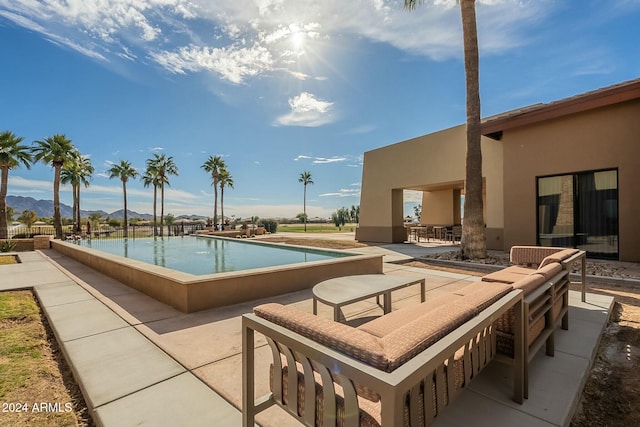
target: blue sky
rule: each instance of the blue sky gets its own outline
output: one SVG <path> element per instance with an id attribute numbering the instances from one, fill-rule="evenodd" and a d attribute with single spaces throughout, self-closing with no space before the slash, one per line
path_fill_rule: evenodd
<path id="1" fill-rule="evenodd" d="M 363 152 L 465 122 L 464 77 L 459 9 L 453 0 L 428 0 L 414 12 L 403 11 L 402 1 L 368 0 L 223 0 L 0 0 L 0 54 L 3 59 L 0 74 L 0 130 L 11 130 L 29 142 L 63 132 L 82 153 L 89 156 L 96 171 L 90 187 L 82 190 L 82 208 L 114 211 L 122 208 L 121 182 L 108 179 L 105 172 L 115 161 L 128 160 L 141 172 L 154 152 L 173 156 L 179 170 L 166 194 L 165 213 L 212 215 L 213 195 L 210 178 L 200 167 L 209 155 L 223 155 L 236 186 L 225 191 L 225 215 L 293 216 L 302 211 L 303 186 L 297 181 L 301 171 L 311 171 L 315 184 L 308 187 L 307 211 L 310 216 L 329 217 L 337 208 L 359 204 Z M 477 0 L 481 64 L 482 117 L 537 103 L 552 101 L 640 77 L 640 0 L 582 1 L 539 0 Z M 52 168 L 41 164 L 10 171 L 9 194 L 52 200 Z M 135 181 L 128 183 L 129 208 L 140 213 L 152 213 L 152 191 Z M 71 188 L 62 187 L 61 200 L 71 205 Z"/>

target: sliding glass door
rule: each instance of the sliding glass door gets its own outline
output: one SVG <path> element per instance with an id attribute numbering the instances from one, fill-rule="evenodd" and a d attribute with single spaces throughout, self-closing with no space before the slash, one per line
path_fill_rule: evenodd
<path id="1" fill-rule="evenodd" d="M 613 169 L 611 170 L 582 172 L 570 174 L 537 178 L 538 244 L 544 246 L 573 247 L 587 251 L 587 255 L 593 258 L 618 259 L 618 171 Z"/>

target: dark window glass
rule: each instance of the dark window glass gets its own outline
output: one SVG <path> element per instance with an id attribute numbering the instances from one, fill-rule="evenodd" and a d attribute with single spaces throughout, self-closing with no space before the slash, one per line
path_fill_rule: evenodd
<path id="1" fill-rule="evenodd" d="M 587 251 L 587 255 L 594 258 L 618 259 L 618 187 L 617 170 L 607 170 L 603 171 L 594 171 L 538 178 L 537 185 L 538 229 L 538 244 L 543 246 L 572 247 Z"/>

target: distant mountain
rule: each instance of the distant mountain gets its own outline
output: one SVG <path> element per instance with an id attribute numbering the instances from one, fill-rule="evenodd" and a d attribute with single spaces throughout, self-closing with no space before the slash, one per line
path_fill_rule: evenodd
<path id="1" fill-rule="evenodd" d="M 37 200 L 31 197 L 15 196 L 7 196 L 7 205 L 13 207 L 16 217 L 20 215 L 25 210 L 31 210 L 35 211 L 38 217 L 53 217 L 53 200 Z M 111 217 L 112 218 L 123 219 L 123 215 L 124 209 L 110 213 L 100 210 L 95 211 L 81 210 L 81 216 L 86 217 L 95 212 L 100 213 L 103 218 Z M 60 204 L 61 216 L 64 218 L 73 218 L 72 207 L 62 203 Z M 141 218 L 148 220 L 154 217 L 149 214 L 140 214 L 134 211 L 128 210 L 128 218 Z"/>

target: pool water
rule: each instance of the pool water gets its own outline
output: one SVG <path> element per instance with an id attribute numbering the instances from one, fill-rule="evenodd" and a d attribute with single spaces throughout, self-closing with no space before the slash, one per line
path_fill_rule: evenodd
<path id="1" fill-rule="evenodd" d="M 83 240 L 76 242 L 82 246 L 144 262 L 196 275 L 202 275 L 215 273 L 236 271 L 338 258 L 350 255 L 343 253 L 302 248 L 289 248 L 262 244 L 249 241 L 240 241 L 207 237 L 184 236 L 186 237 L 160 237 L 152 238 Z"/>

